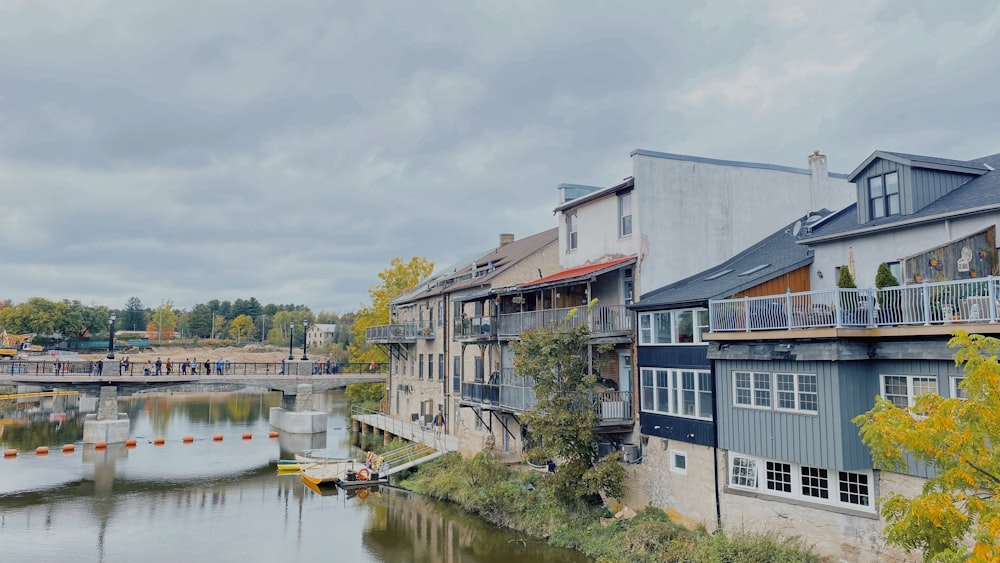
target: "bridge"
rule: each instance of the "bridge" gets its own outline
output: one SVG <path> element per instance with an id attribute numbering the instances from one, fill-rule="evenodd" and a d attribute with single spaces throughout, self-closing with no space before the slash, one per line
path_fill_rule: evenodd
<path id="1" fill-rule="evenodd" d="M 281 392 L 287 396 L 295 395 L 300 384 L 310 384 L 315 393 L 359 383 L 386 382 L 387 374 L 381 371 L 382 365 L 364 365 L 364 372 L 359 364 L 344 365 L 353 370 L 344 372 L 338 369 L 336 373 L 323 373 L 312 362 L 262 363 L 228 363 L 223 365 L 220 373 L 212 366 L 214 373 L 178 373 L 176 366 L 169 376 L 163 367 L 161 375 L 147 374 L 143 366 L 130 365 L 128 370 L 120 369 L 115 361 L 111 370 L 103 370 L 99 376 L 94 362 L 82 361 L 64 362 L 0 361 L 0 384 L 18 384 L 38 386 L 45 390 L 66 390 L 94 391 L 104 386 L 116 386 L 120 393 L 126 394 L 182 385 L 241 385 L 259 387 Z"/>

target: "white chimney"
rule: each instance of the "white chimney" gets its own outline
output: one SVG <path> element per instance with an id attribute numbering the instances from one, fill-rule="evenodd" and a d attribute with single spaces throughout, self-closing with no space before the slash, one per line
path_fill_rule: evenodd
<path id="1" fill-rule="evenodd" d="M 827 162 L 827 157 L 817 150 L 808 156 L 809 167 L 811 175 L 810 184 L 810 211 L 817 211 L 816 201 L 818 197 L 824 199 L 825 193 L 829 186 L 828 181 L 829 176 Z"/>

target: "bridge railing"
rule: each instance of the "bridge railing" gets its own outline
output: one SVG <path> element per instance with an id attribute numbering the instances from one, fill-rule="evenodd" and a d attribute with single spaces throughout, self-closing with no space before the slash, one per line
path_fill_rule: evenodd
<path id="1" fill-rule="evenodd" d="M 0 360 L 0 375 L 98 375 L 98 360 L 74 360 L 70 361 L 36 360 Z M 211 373 L 206 373 L 206 364 L 202 362 L 192 368 L 184 369 L 183 362 L 172 362 L 169 375 L 174 376 L 192 375 L 205 377 L 263 375 L 282 375 L 284 370 L 283 362 L 223 362 L 220 367 L 214 360 L 209 362 Z M 341 363 L 313 362 L 313 375 L 323 375 L 369 373 L 388 373 L 388 363 Z M 105 363 L 101 368 L 100 375 L 107 376 L 119 375 L 138 376 L 168 375 L 167 362 L 162 361 L 158 374 L 154 361 L 150 363 L 131 361 L 126 365 L 122 360 L 116 372 L 112 364 Z"/>

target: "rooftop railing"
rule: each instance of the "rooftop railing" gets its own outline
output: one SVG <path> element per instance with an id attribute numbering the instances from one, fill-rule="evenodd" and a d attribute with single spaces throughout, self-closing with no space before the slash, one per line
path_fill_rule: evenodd
<path id="1" fill-rule="evenodd" d="M 711 332 L 735 332 L 767 330 L 786 330 L 812 328 L 871 328 L 889 326 L 908 326 L 962 323 L 996 323 L 1000 315 L 1000 278 L 991 276 L 987 278 L 923 283 L 879 289 L 867 288 L 859 289 L 839 288 L 756 297 L 714 300 L 709 301 L 710 328 Z"/>

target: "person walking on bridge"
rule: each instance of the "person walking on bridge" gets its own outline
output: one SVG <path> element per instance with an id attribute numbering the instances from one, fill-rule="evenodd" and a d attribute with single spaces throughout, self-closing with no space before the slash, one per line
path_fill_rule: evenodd
<path id="1" fill-rule="evenodd" d="M 168 358 L 166 362 L 166 372 L 167 376 L 171 375 L 172 369 L 172 362 L 170 358 Z"/>
<path id="2" fill-rule="evenodd" d="M 192 376 L 197 375 L 197 373 L 198 363 L 196 358 L 193 358 L 191 364 L 190 363 L 191 369 L 191 374 Z"/>
<path id="3" fill-rule="evenodd" d="M 161 357 L 158 357 L 155 363 L 155 375 L 157 376 L 161 376 L 162 374 L 162 362 L 160 358 Z"/>
<path id="4" fill-rule="evenodd" d="M 204 363 L 205 371 L 205 375 L 207 376 L 211 376 L 212 374 L 212 365 L 210 360 L 206 359 Z"/>

